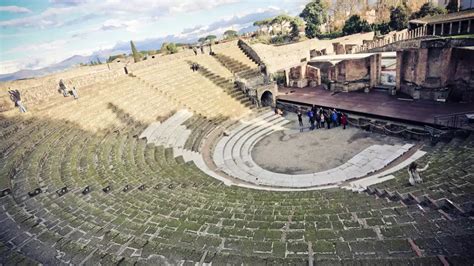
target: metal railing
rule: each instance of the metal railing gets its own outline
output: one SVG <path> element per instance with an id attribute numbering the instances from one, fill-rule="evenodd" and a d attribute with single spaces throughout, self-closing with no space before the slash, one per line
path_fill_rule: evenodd
<path id="1" fill-rule="evenodd" d="M 443 126 L 451 128 L 458 128 L 474 130 L 474 121 L 467 116 L 470 114 L 474 114 L 474 109 L 473 111 L 460 113 L 456 113 L 444 115 L 439 115 L 434 117 L 434 123 L 437 125 Z"/>

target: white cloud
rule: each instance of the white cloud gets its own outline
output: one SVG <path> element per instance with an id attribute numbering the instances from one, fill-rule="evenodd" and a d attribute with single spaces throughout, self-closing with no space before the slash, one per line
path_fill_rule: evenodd
<path id="1" fill-rule="evenodd" d="M 0 27 L 36 27 L 43 28 L 53 26 L 59 26 L 63 24 L 61 21 L 60 16 L 67 15 L 75 11 L 74 8 L 68 7 L 63 8 L 49 8 L 37 15 L 30 16 L 21 18 L 12 19 L 10 20 L 0 21 Z"/>
<path id="2" fill-rule="evenodd" d="M 268 7 L 270 8 L 260 9 L 260 8 L 250 12 L 244 13 L 221 19 L 210 24 L 205 26 L 198 26 L 191 28 L 184 29 L 179 36 L 181 37 L 185 36 L 196 35 L 219 34 L 222 34 L 225 30 L 230 29 L 239 30 L 243 28 L 251 25 L 255 21 L 275 16 L 281 13 L 281 9 L 274 7 Z"/>
<path id="3" fill-rule="evenodd" d="M 178 13 L 187 13 L 202 10 L 206 10 L 229 4 L 236 3 L 238 0 L 182 0 L 178 1 L 174 0 L 162 0 L 158 1 L 152 0 L 107 0 L 98 2 L 90 0 L 51 0 L 53 7 L 47 9 L 39 14 L 26 17 L 13 19 L 4 21 L 0 21 L 0 27 L 37 27 L 41 28 L 50 27 L 59 27 L 65 25 L 71 25 L 71 21 L 78 23 L 83 20 L 77 19 L 70 20 L 64 19 L 72 14 L 79 16 L 89 16 L 93 14 L 99 17 L 122 19 L 133 18 L 149 19 L 156 18 L 166 15 L 172 15 Z"/>
<path id="4" fill-rule="evenodd" d="M 24 7 L 16 6 L 0 6 L 0 12 L 20 13 L 31 13 L 33 12 L 29 9 Z"/>

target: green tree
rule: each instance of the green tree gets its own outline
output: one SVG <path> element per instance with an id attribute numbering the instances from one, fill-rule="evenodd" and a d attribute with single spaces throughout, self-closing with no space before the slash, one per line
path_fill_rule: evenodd
<path id="1" fill-rule="evenodd" d="M 108 60 L 107 58 L 107 63 L 109 63 L 113 61 L 118 58 L 124 58 L 127 56 L 124 54 L 120 54 L 116 55 L 113 55 L 109 56 Z"/>
<path id="2" fill-rule="evenodd" d="M 272 22 L 273 26 L 274 24 L 278 24 L 280 29 L 280 31 L 283 35 L 285 32 L 283 27 L 285 23 L 293 21 L 293 19 L 292 17 L 285 14 L 280 14 L 282 15 L 279 15 L 274 18 L 273 18 Z"/>
<path id="3" fill-rule="evenodd" d="M 299 38 L 299 34 L 300 30 L 299 30 L 304 24 L 303 20 L 301 18 L 297 17 L 293 19 L 290 24 L 291 29 L 290 33 L 290 37 L 294 40 L 298 39 Z"/>
<path id="4" fill-rule="evenodd" d="M 198 42 L 202 44 L 203 43 L 207 40 L 206 39 L 205 37 L 202 37 L 198 39 Z"/>
<path id="5" fill-rule="evenodd" d="M 140 61 L 140 57 L 141 57 L 133 42 L 134 41 L 130 41 L 131 49 L 134 60 L 135 64 L 136 63 Z"/>
<path id="6" fill-rule="evenodd" d="M 378 33 L 382 35 L 386 34 L 390 32 L 390 26 L 388 22 L 382 22 L 378 24 L 373 24 L 372 26 L 373 30 L 378 32 Z"/>
<path id="7" fill-rule="evenodd" d="M 308 38 L 314 38 L 320 33 L 319 26 L 326 22 L 327 14 L 327 8 L 321 0 L 313 0 L 307 4 L 299 16 L 303 19 L 306 23 L 305 33 Z"/>
<path id="8" fill-rule="evenodd" d="M 260 32 L 261 32 L 263 27 L 266 26 L 265 23 L 265 21 L 263 20 L 258 20 L 260 21 L 256 21 L 253 23 L 253 27 L 254 26 L 258 27 Z"/>
<path id="9" fill-rule="evenodd" d="M 225 34 L 223 34 L 225 39 L 232 39 L 238 37 L 238 35 L 237 31 L 233 30 L 228 30 L 223 33 Z"/>
<path id="10" fill-rule="evenodd" d="M 367 21 L 363 20 L 357 15 L 353 15 L 347 20 L 346 21 L 343 27 L 342 32 L 343 30 L 344 35 L 349 35 L 357 33 L 365 32 L 369 32 L 372 30 L 370 26 Z"/>
<path id="11" fill-rule="evenodd" d="M 408 27 L 409 14 L 410 12 L 408 8 L 404 5 L 400 5 L 402 6 L 393 7 L 391 8 L 390 21 L 389 23 L 390 29 L 395 30 L 400 30 L 404 29 Z"/>
<path id="12" fill-rule="evenodd" d="M 205 40 L 209 41 L 211 44 L 215 42 L 213 41 L 217 39 L 217 36 L 213 35 L 209 35 L 205 37 Z"/>
<path id="13" fill-rule="evenodd" d="M 428 3 L 423 4 L 420 8 L 420 10 L 412 14 L 411 19 L 415 19 L 420 18 L 427 16 L 432 16 L 441 14 L 445 14 L 447 12 L 446 9 L 435 6 L 428 2 Z"/>
<path id="14" fill-rule="evenodd" d="M 177 48 L 176 44 L 172 43 L 163 43 L 160 50 L 162 54 L 173 54 L 178 52 L 178 48 Z"/>

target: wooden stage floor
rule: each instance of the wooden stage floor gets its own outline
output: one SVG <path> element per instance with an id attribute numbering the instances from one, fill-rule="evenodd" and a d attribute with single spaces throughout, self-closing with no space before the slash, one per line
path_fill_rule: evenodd
<path id="1" fill-rule="evenodd" d="M 330 108 L 335 108 L 344 111 L 370 116 L 420 124 L 434 124 L 434 116 L 441 115 L 474 111 L 474 103 L 449 103 L 421 100 L 408 101 L 397 99 L 401 96 L 391 96 L 386 92 L 372 91 L 369 93 L 360 92 L 340 93 L 335 94 L 322 88 L 279 88 L 279 94 L 276 101 L 283 101 L 308 105 L 315 105 Z"/>

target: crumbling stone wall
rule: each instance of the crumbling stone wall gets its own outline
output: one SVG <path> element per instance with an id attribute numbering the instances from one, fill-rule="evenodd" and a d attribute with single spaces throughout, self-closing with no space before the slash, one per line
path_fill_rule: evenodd
<path id="1" fill-rule="evenodd" d="M 404 93 L 411 95 L 414 99 L 424 99 L 437 100 L 439 99 L 457 101 L 465 101 L 472 102 L 474 82 L 474 50 L 456 46 L 463 43 L 441 40 L 435 40 L 421 43 L 420 47 L 415 49 L 406 49 L 397 52 L 397 89 Z"/>
<path id="2" fill-rule="evenodd" d="M 309 65 L 307 65 L 306 68 L 306 75 L 309 82 L 309 86 L 313 87 L 317 86 L 321 84 L 321 78 L 320 69 L 317 68 Z"/>

